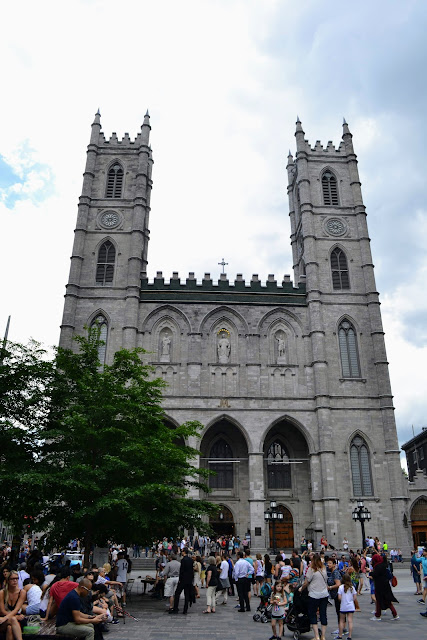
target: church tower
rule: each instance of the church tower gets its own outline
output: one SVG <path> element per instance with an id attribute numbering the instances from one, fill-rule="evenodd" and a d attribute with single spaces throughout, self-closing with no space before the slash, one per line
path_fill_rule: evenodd
<path id="1" fill-rule="evenodd" d="M 296 157 L 289 154 L 287 168 L 294 278 L 287 274 L 238 274 L 230 278 L 224 272 L 215 283 L 209 273 L 165 276 L 159 270 L 151 282 L 146 273 L 149 226 L 152 156 L 149 144 L 150 126 L 148 112 L 136 140 L 103 137 L 98 112 L 93 123 L 80 201 L 61 334 L 61 346 L 72 347 L 72 337 L 96 322 L 106 345 L 99 357 L 108 363 L 119 348 L 143 347 L 145 361 L 152 366 L 152 375 L 165 381 L 162 402 L 165 421 L 173 428 L 192 419 L 202 423 L 200 438 L 193 436 L 185 444 L 200 450 L 199 466 L 216 471 L 209 477 L 210 495 L 194 489 L 194 497 L 207 498 L 219 507 L 209 523 L 218 535 L 234 534 L 251 541 L 252 552 L 297 546 L 303 535 L 318 547 L 322 533 L 336 549 L 346 536 L 354 549 L 361 547 L 360 526 L 351 515 L 361 500 L 373 516 L 368 530 L 404 552 L 409 550 L 407 494 L 402 473 L 380 308 L 356 157 L 348 124 L 344 122 L 341 144 L 308 144 L 299 118 L 296 125 Z"/>
<path id="2" fill-rule="evenodd" d="M 101 354 L 104 359 L 121 347 L 132 348 L 136 346 L 136 340 L 141 274 L 146 271 L 149 234 L 150 194 L 152 185 L 151 176 L 153 160 L 149 144 L 150 128 L 150 118 L 147 110 L 141 129 L 135 140 L 131 140 L 127 132 L 120 141 L 114 132 L 108 141 L 101 130 L 100 115 L 98 110 L 93 123 L 84 175 L 82 193 L 79 200 L 77 222 L 68 284 L 66 290 L 63 319 L 61 329 L 60 346 L 71 348 L 73 335 L 83 333 L 83 327 L 96 322 L 101 326 L 101 334 L 108 345 L 108 353 Z"/>
<path id="3" fill-rule="evenodd" d="M 401 524 L 406 504 L 393 404 L 378 294 L 376 287 L 365 209 L 352 137 L 348 125 L 344 119 L 342 141 L 337 149 L 330 141 L 325 148 L 318 140 L 313 148 L 305 138 L 299 117 L 296 124 L 296 159 L 289 152 L 287 169 L 294 271 L 296 279 L 305 274 L 308 315 L 308 344 L 313 375 L 313 395 L 317 420 L 319 447 L 317 466 L 320 482 L 313 490 L 314 521 L 318 524 L 329 520 L 329 539 L 354 506 L 350 503 L 347 512 L 342 500 L 338 500 L 340 475 L 331 472 L 349 454 L 351 483 L 354 498 L 362 497 L 370 508 L 380 510 L 385 531 L 392 530 L 395 524 L 398 546 L 407 546 L 407 536 Z M 384 479 L 392 492 L 390 498 L 377 505 L 374 497 L 385 493 Z M 372 454 L 374 463 L 371 467 L 368 452 Z"/>

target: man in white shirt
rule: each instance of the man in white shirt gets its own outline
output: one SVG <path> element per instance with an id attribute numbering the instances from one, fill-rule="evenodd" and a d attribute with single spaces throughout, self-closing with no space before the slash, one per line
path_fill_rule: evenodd
<path id="1" fill-rule="evenodd" d="M 241 612 L 250 611 L 250 605 L 248 589 L 248 577 L 253 571 L 253 567 L 248 561 L 244 559 L 244 553 L 240 550 L 237 555 L 238 559 L 234 566 L 233 573 L 233 578 L 237 585 L 237 590 L 239 598 L 240 607 L 237 611 Z"/>
<path id="2" fill-rule="evenodd" d="M 127 560 L 126 560 L 124 552 L 120 552 L 118 556 L 117 565 L 118 570 L 117 577 L 117 581 L 122 584 L 123 593 L 122 598 L 122 603 L 124 607 L 126 604 L 126 587 L 128 567 L 129 567 Z"/>

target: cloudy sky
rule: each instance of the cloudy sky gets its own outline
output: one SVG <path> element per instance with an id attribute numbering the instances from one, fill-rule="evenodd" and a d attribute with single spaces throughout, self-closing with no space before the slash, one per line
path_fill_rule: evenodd
<path id="1" fill-rule="evenodd" d="M 427 178 L 427 44 L 427 5 L 425 1 L 361 0 L 357 2 L 265 0 L 170 0 L 146 1 L 74 0 L 70 2 L 21 0 L 3 7 L 0 46 L 2 85 L 0 153 L 0 211 L 2 226 L 0 261 L 0 330 L 3 335 L 9 313 L 12 317 L 9 339 L 25 342 L 31 336 L 50 346 L 57 343 L 85 157 L 93 114 L 100 107 L 104 134 L 137 135 L 146 109 L 150 108 L 154 161 L 149 274 L 195 271 L 199 280 L 206 271 L 217 277 L 224 256 L 229 276 L 258 274 L 264 281 L 270 272 L 280 278 L 291 270 L 285 164 L 288 149 L 294 150 L 295 119 L 298 113 L 309 141 L 340 141 L 343 115 L 349 123 L 358 157 L 382 307 L 400 442 L 427 425 L 426 361 L 427 357 Z"/>

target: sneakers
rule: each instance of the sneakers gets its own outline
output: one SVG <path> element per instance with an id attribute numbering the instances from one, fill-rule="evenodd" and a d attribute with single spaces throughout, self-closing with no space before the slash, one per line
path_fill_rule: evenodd
<path id="1" fill-rule="evenodd" d="M 418 603 L 425 605 L 426 604 L 424 600 L 421 598 L 422 599 L 418 599 L 417 602 Z"/>
<path id="2" fill-rule="evenodd" d="M 398 620 L 401 618 L 397 615 L 394 617 L 392 617 L 392 621 Z"/>
<path id="3" fill-rule="evenodd" d="M 331 635 L 335 636 L 339 636 L 339 629 L 335 630 L 336 631 L 331 632 Z M 348 632 L 347 628 L 344 628 L 343 633 L 343 635 L 348 635 L 349 632 Z"/>
<path id="4" fill-rule="evenodd" d="M 425 612 L 420 612 L 420 615 L 424 617 L 427 617 L 427 611 Z"/>
<path id="5" fill-rule="evenodd" d="M 375 617 L 370 618 L 371 621 L 381 621 L 381 617 L 377 617 L 373 616 Z"/>

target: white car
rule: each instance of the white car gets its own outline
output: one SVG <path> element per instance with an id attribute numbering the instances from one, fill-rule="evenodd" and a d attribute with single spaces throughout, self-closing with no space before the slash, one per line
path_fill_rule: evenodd
<path id="1" fill-rule="evenodd" d="M 64 554 L 60 553 L 56 553 L 52 554 L 49 558 L 49 563 L 55 562 L 58 558 L 64 555 L 66 559 L 68 559 L 71 561 L 70 566 L 73 566 L 77 564 L 83 565 L 84 554 L 79 553 L 72 551 L 66 551 Z"/>

